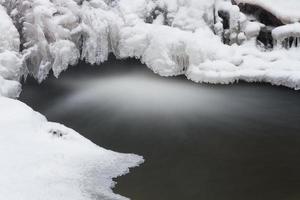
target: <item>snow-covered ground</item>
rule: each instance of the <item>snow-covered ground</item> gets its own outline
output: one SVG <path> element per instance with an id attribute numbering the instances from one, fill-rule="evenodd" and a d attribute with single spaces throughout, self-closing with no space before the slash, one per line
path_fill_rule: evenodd
<path id="1" fill-rule="evenodd" d="M 274 14 L 287 25 L 275 28 L 272 33 L 274 40 L 274 49 L 267 49 L 256 44 L 256 38 L 264 24 L 254 20 L 253 17 L 240 12 L 239 7 L 226 0 L 83 0 L 0 0 L 0 96 L 6 96 L 0 98 L 0 177 L 0 199 L 91 199 L 97 196 L 109 199 L 122 198 L 112 194 L 110 187 L 112 183 L 111 178 L 127 172 L 128 168 L 141 162 L 141 158 L 133 155 L 117 154 L 97 147 L 80 136 L 75 132 L 60 125 L 48 122 L 45 118 L 34 112 L 23 103 L 5 97 L 17 98 L 21 91 L 20 78 L 30 74 L 40 81 L 44 80 L 52 69 L 56 77 L 71 65 L 75 65 L 80 59 L 92 64 L 100 64 L 108 59 L 109 52 L 120 58 L 134 57 L 139 59 L 155 72 L 163 76 L 186 75 L 188 79 L 198 82 L 219 83 L 226 84 L 241 80 L 250 81 L 263 81 L 278 85 L 283 85 L 296 89 L 300 89 L 300 41 L 299 16 L 300 5 L 298 0 L 235 0 L 239 3 L 253 3 Z"/>
<path id="2" fill-rule="evenodd" d="M 111 188 L 114 184 L 111 178 L 116 177 L 128 172 L 128 167 L 133 167 L 142 162 L 142 158 L 135 155 L 117 153 L 100 148 L 74 131 L 59 124 L 48 122 L 45 117 L 40 114 L 35 112 L 30 108 L 24 104 L 16 100 L 0 97 L 0 158 L 0 199 L 12 200 L 21 199 L 27 199 L 36 200 L 41 199 L 58 200 L 69 199 L 76 200 L 99 199 L 127 199 L 117 195 L 113 194 Z"/>

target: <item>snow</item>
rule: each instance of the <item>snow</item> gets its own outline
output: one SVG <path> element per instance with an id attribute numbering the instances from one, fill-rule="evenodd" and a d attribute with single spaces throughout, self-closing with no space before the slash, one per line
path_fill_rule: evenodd
<path id="1" fill-rule="evenodd" d="M 248 39 L 250 39 L 254 37 L 258 36 L 262 26 L 260 23 L 256 22 L 251 22 L 247 21 L 245 24 L 244 28 L 243 26 L 244 30 L 244 31 Z"/>
<path id="2" fill-rule="evenodd" d="M 245 15 L 239 12 L 238 8 L 229 2 L 220 2 L 216 5 L 216 9 L 224 10 L 229 12 L 231 16 L 229 23 L 230 27 L 229 33 L 232 46 L 224 45 L 219 34 L 214 34 L 211 29 L 212 17 L 205 17 L 204 13 L 213 13 L 212 1 L 203 2 L 201 1 L 193 1 L 182 3 L 171 4 L 175 1 L 157 1 L 160 2 L 168 2 L 172 5 L 168 15 L 172 15 L 171 26 L 164 26 L 155 23 L 151 24 L 146 24 L 138 20 L 121 29 L 119 48 L 121 58 L 134 57 L 139 59 L 155 72 L 163 76 L 172 76 L 182 74 L 186 75 L 188 79 L 197 82 L 216 83 L 227 84 L 242 80 L 251 82 L 258 81 L 268 82 L 277 85 L 282 85 L 293 88 L 299 89 L 299 59 L 300 49 L 295 49 L 288 51 L 280 48 L 270 52 L 262 50 L 256 46 L 256 42 L 254 38 L 258 35 L 260 30 L 264 25 L 258 22 L 248 21 Z M 193 10 L 194 8 L 198 9 L 199 16 L 195 17 Z M 143 16 L 141 7 L 139 5 L 139 16 Z M 217 24 L 216 28 L 221 31 L 223 30 Z M 232 43 L 236 42 L 243 45 L 238 46 Z M 192 20 L 198 17 L 202 20 L 195 20 L 197 23 Z M 126 0 L 121 0 L 121 2 L 126 2 Z"/>
<path id="3" fill-rule="evenodd" d="M 120 154 L 97 147 L 74 131 L 59 124 L 48 122 L 45 117 L 35 112 L 19 101 L 6 98 L 17 98 L 21 90 L 20 78 L 32 75 L 41 83 L 51 71 L 56 77 L 71 65 L 75 65 L 79 60 L 98 65 L 107 60 L 110 53 L 121 59 L 132 57 L 139 59 L 155 72 L 163 76 L 185 75 L 188 79 L 197 82 L 229 84 L 241 80 L 250 82 L 262 81 L 277 85 L 282 85 L 300 90 L 300 30 L 299 26 L 300 16 L 300 4 L 298 0 L 234 0 L 238 3 L 251 3 L 262 7 L 276 16 L 287 25 L 275 28 L 272 32 L 276 48 L 269 50 L 256 45 L 256 38 L 263 25 L 240 12 L 239 8 L 227 0 L 92 0 L 88 1 L 74 0 L 0 0 L 0 158 L 0 199 L 14 200 L 19 199 L 75 199 L 125 199 L 111 192 L 112 178 L 127 173 L 128 169 L 142 162 L 142 158 L 131 154 Z M 222 26 L 225 20 L 218 16 L 218 11 L 223 11 L 229 15 L 228 21 L 229 25 L 228 30 Z M 294 40 L 290 46 L 290 38 Z"/>
<path id="4" fill-rule="evenodd" d="M 299 65 L 300 67 L 299 49 L 294 49 L 288 50 L 282 49 L 278 49 L 271 52 L 261 52 L 254 46 L 241 46 L 236 48 L 236 52 L 239 52 L 242 61 L 240 65 L 236 66 L 222 60 L 211 61 L 207 61 L 199 65 L 191 66 L 188 70 L 186 74 L 188 78 L 196 82 L 215 83 L 219 83 L 226 84 L 235 82 L 242 80 L 249 82 L 267 82 L 276 85 L 281 85 L 296 89 L 300 89 L 300 72 Z"/>
<path id="5" fill-rule="evenodd" d="M 122 21 L 120 17 L 113 13 L 110 9 L 104 2 L 95 0 L 88 2 L 83 2 L 82 9 L 82 23 L 80 26 L 84 35 L 82 35 L 83 39 L 81 59 L 91 64 L 96 64 L 98 65 L 107 60 L 110 52 L 118 53 L 117 44 L 119 36 L 119 31 Z"/>
<path id="6" fill-rule="evenodd" d="M 284 23 L 286 24 L 290 23 L 299 22 L 300 20 L 300 11 L 299 13 L 300 7 L 300 1 L 298 0 L 248 0 L 234 0 L 237 4 L 244 3 L 255 5 L 257 5 L 272 13 L 273 14 Z"/>
<path id="7" fill-rule="evenodd" d="M 300 37 L 300 23 L 293 23 L 295 24 L 290 24 L 278 27 L 273 30 L 272 33 L 273 38 L 278 40 L 280 39 L 284 39 L 288 37 Z"/>
<path id="8" fill-rule="evenodd" d="M 106 150 L 97 146 L 74 131 L 60 124 L 48 122 L 45 117 L 40 114 L 35 112 L 30 108 L 24 104 L 16 100 L 0 97 L 0 125 L 1 129 L 0 140 L 0 199 L 12 200 L 19 199 L 27 199 L 36 200 L 41 199 L 48 200 L 61 200 L 70 199 L 77 200 L 100 199 L 127 199 L 112 193 L 111 189 L 114 185 L 112 178 L 128 173 L 128 168 L 136 166 L 144 160 L 140 157 L 132 154 L 122 154 Z"/>
<path id="9" fill-rule="evenodd" d="M 140 24 L 133 27 L 129 27 L 122 30 L 121 35 L 120 47 L 121 57 L 134 57 L 139 58 L 150 68 L 155 72 L 163 76 L 170 76 L 184 74 L 185 70 L 191 65 L 196 65 L 203 62 L 207 59 L 217 59 L 222 58 L 230 63 L 232 60 L 232 52 L 229 47 L 222 44 L 219 38 L 217 38 L 209 29 L 198 30 L 194 33 L 184 31 L 166 26 L 157 26 L 145 24 Z M 204 36 L 207 40 L 201 40 Z"/>
<path id="10" fill-rule="evenodd" d="M 12 200 L 19 199 L 27 199 L 36 200 L 40 199 L 59 200 L 72 199 L 76 200 L 101 199 L 127 199 L 119 195 L 114 194 L 111 189 L 114 185 L 112 178 L 128 173 L 130 167 L 134 167 L 143 162 L 143 158 L 132 154 L 122 154 L 106 150 L 97 146 L 74 131 L 60 124 L 48 122 L 44 116 L 35 112 L 27 106 L 19 101 L 6 98 L 1 96 L 16 98 L 21 91 L 20 78 L 27 75 L 27 70 L 40 81 L 46 78 L 50 70 L 57 76 L 70 65 L 75 65 L 80 57 L 78 40 L 81 36 L 78 32 L 84 25 L 78 25 L 80 13 L 78 5 L 73 1 L 58 0 L 54 1 L 43 0 L 29 1 L 17 1 L 1 1 L 2 5 L 6 5 L 11 17 L 7 14 L 5 7 L 0 6 L 0 112 L 0 199 Z M 22 29 L 23 49 L 20 53 L 20 38 L 18 30 Z M 21 23 L 23 27 L 18 27 Z"/>
<path id="11" fill-rule="evenodd" d="M 155 72 L 163 76 L 172 76 L 182 74 L 197 82 L 222 83 L 229 83 L 240 80 L 247 80 L 266 81 L 276 84 L 280 83 L 295 88 L 295 83 L 288 84 L 293 73 L 299 71 L 295 66 L 299 61 L 292 51 L 286 52 L 280 49 L 275 49 L 273 53 L 265 52 L 259 48 L 255 48 L 255 39 L 264 25 L 256 21 L 251 21 L 249 17 L 240 12 L 238 7 L 225 0 L 214 1 L 182 0 L 121 0 L 115 1 L 93 0 L 89 1 L 57 0 L 28 0 L 24 1 L 18 0 L 11 1 L 5 0 L 2 4 L 7 7 L 10 15 L 15 22 L 17 28 L 23 30 L 22 35 L 25 41 L 23 44 L 24 48 L 21 53 L 25 61 L 23 66 L 39 81 L 45 80 L 51 69 L 56 77 L 70 65 L 75 65 L 80 59 L 89 63 L 98 65 L 107 60 L 110 52 L 119 58 L 135 57 L 139 59 Z M 279 5 L 283 7 L 281 14 L 285 12 L 294 17 L 292 10 L 298 7 L 299 3 L 289 0 L 284 3 L 272 4 L 270 0 L 264 1 L 255 0 L 251 2 L 277 11 Z M 273 76 L 277 68 L 273 67 L 275 63 L 281 63 L 287 60 L 294 65 L 284 72 L 285 76 L 278 76 L 270 78 L 261 78 L 266 71 L 270 72 L 267 76 Z M 274 29 L 273 34 L 278 43 L 285 39 L 276 39 L 284 31 L 286 35 L 294 37 L 293 32 L 298 24 L 288 25 Z M 217 16 L 219 10 L 229 13 L 229 29 L 223 30 L 222 24 L 224 19 Z M 275 62 L 269 60 L 269 54 L 273 54 Z M 247 3 L 247 0 L 240 0 L 236 3 Z M 255 62 L 251 61 L 250 57 L 255 57 Z M 253 74 L 252 69 L 260 69 Z M 7 16 L 7 21 L 13 21 Z M 298 36 L 294 42 L 296 46 Z M 248 52 L 246 56 L 241 52 Z M 234 72 L 229 75 L 228 70 Z M 260 74 L 255 78 L 254 74 Z"/>
<path id="12" fill-rule="evenodd" d="M 290 24 L 286 25 L 275 28 L 272 32 L 272 37 L 274 38 L 275 44 L 276 45 L 280 47 L 282 47 L 282 46 L 287 48 L 294 47 L 300 47 L 300 23 L 296 22 L 298 23 Z"/>

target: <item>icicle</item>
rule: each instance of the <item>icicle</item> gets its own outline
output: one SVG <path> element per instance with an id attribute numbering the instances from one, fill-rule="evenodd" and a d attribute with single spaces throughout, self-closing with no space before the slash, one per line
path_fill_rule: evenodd
<path id="1" fill-rule="evenodd" d="M 297 38 L 295 37 L 293 37 L 292 47 L 296 47 Z"/>
<path id="2" fill-rule="evenodd" d="M 273 44 L 274 48 L 277 48 L 278 42 L 276 39 L 273 39 Z"/>
<path id="3" fill-rule="evenodd" d="M 183 73 L 184 72 L 187 70 L 187 69 L 189 65 L 189 59 L 188 55 L 184 54 L 182 55 L 172 55 L 172 60 L 179 66 Z"/>

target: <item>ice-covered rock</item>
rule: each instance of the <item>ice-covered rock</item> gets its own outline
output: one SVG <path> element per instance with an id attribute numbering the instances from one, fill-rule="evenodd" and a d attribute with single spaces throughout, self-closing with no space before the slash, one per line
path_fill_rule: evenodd
<path id="1" fill-rule="evenodd" d="M 281 23 L 286 24 L 292 23 L 300 21 L 300 11 L 299 13 L 300 7 L 300 2 L 297 0 L 284 0 L 286 1 L 280 0 L 234 0 L 232 1 L 238 4 L 246 4 L 251 5 L 258 6 L 271 14 L 277 18 L 277 19 L 273 19 L 276 21 L 278 19 Z M 256 12 L 258 11 L 257 9 Z M 266 17 L 269 15 L 265 16 Z"/>
<path id="2" fill-rule="evenodd" d="M 72 38 L 72 30 L 79 26 L 80 12 L 78 5 L 72 0 L 33 0 L 31 1 L 25 1 L 21 4 L 27 8 L 18 8 L 23 10 L 24 14 L 24 20 L 22 24 L 22 31 L 24 42 L 23 46 L 26 64 L 30 72 L 40 81 L 44 80 L 47 76 L 50 70 L 53 68 L 57 77 L 60 72 L 66 69 L 68 65 L 75 64 L 80 55 L 79 50 L 74 42 L 77 42 L 76 38 Z M 57 47 L 61 47 L 64 46 L 59 52 L 54 52 L 53 49 L 59 50 Z"/>
<path id="3" fill-rule="evenodd" d="M 226 1 L 219 1 L 216 5 L 216 22 L 217 24 L 220 20 L 222 23 L 224 32 L 222 36 L 223 36 L 223 42 L 227 44 L 240 43 L 241 38 L 241 34 L 239 38 L 239 33 L 242 33 L 241 27 L 242 29 L 241 23 L 242 25 L 244 19 L 237 6 L 236 5 L 232 5 L 230 2 Z"/>

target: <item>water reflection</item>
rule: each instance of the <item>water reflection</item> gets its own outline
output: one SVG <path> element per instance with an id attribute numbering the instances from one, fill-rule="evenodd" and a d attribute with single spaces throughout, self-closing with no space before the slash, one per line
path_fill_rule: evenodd
<path id="1" fill-rule="evenodd" d="M 110 63 L 103 64 L 100 68 L 84 66 L 82 63 L 63 74 L 59 80 L 50 78 L 40 86 L 31 81 L 26 84 L 21 99 L 45 115 L 51 120 L 58 121 L 75 129 L 101 146 L 120 152 L 133 152 L 144 156 L 147 162 L 127 176 L 119 178 L 116 192 L 136 200 L 180 200 L 184 199 L 223 200 L 248 200 L 284 199 L 291 200 L 300 198 L 300 173 L 298 169 L 300 162 L 300 128 L 299 124 L 300 116 L 300 96 L 299 92 L 280 87 L 274 87 L 264 84 L 255 84 L 251 85 L 243 83 L 230 86 L 223 86 L 201 85 L 190 82 L 180 77 L 174 78 L 165 78 L 156 76 L 144 66 L 135 61 L 117 61 L 112 59 Z"/>

